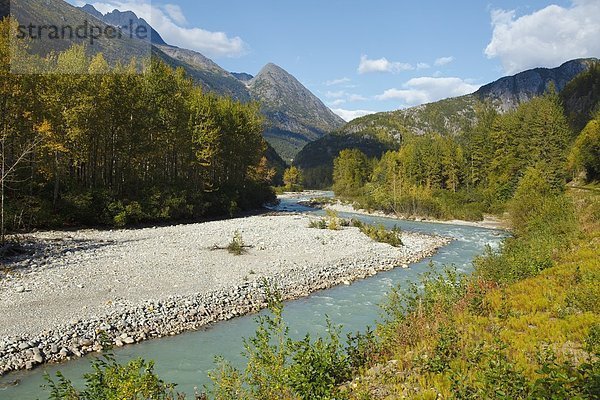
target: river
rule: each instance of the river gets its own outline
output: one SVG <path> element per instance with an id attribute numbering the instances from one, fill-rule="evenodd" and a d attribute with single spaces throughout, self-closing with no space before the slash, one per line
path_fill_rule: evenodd
<path id="1" fill-rule="evenodd" d="M 496 248 L 505 236 L 505 232 L 477 227 L 424 222 L 400 221 L 395 219 L 354 214 L 341 214 L 342 217 L 359 219 L 368 223 L 380 223 L 390 228 L 397 224 L 402 230 L 436 234 L 453 238 L 453 242 L 439 251 L 435 256 L 412 265 L 407 269 L 398 268 L 355 283 L 349 286 L 341 286 L 315 293 L 309 297 L 287 303 L 284 315 L 293 336 L 298 339 L 308 333 L 319 336 L 325 332 L 327 316 L 336 325 L 342 325 L 344 332 L 362 331 L 368 326 L 374 326 L 379 314 L 378 306 L 392 286 L 418 280 L 420 275 L 427 270 L 430 263 L 437 269 L 452 265 L 462 272 L 471 272 L 472 260 L 484 251 L 486 244 Z M 244 365 L 242 339 L 253 335 L 256 327 L 255 316 L 250 315 L 219 323 L 200 331 L 187 333 L 173 337 L 150 341 L 114 350 L 117 360 L 124 361 L 139 357 L 156 361 L 156 371 L 166 382 L 175 382 L 179 391 L 192 395 L 196 386 L 200 389 L 209 382 L 207 374 L 214 366 L 215 356 L 221 356 L 239 366 Z M 42 389 L 44 372 L 54 375 L 58 370 L 78 384 L 82 384 L 81 375 L 89 370 L 92 355 L 63 364 L 45 366 L 34 370 L 13 373 L 0 379 L 0 385 L 12 381 L 19 380 L 19 385 L 0 389 L 0 399 L 7 400 L 43 399 L 48 398 L 48 392 Z M 319 214 L 320 212 L 297 204 L 300 199 L 283 199 L 277 209 L 285 211 L 294 211 Z"/>

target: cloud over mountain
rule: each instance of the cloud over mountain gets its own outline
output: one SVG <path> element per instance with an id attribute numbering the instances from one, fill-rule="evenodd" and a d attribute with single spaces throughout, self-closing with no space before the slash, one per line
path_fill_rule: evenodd
<path id="1" fill-rule="evenodd" d="M 493 29 L 492 39 L 485 49 L 485 54 L 490 58 L 497 58 L 501 61 L 504 71 L 508 74 L 513 74 L 527 69 L 541 66 L 548 67 L 554 67 L 570 59 L 589 57 L 599 57 L 600 50 L 600 0 L 574 0 L 570 7 L 565 8 L 557 5 L 551 5 L 529 14 L 518 16 L 516 10 L 493 10 L 491 14 L 491 21 Z"/>
<path id="2" fill-rule="evenodd" d="M 249 50 L 247 45 L 239 36 L 231 37 L 223 32 L 213 32 L 197 27 L 184 27 L 187 23 L 183 10 L 179 6 L 171 4 L 160 6 L 151 3 L 147 0 L 108 0 L 110 1 L 90 2 L 96 9 L 104 14 L 110 12 L 115 9 L 132 11 L 152 25 L 169 44 L 196 51 L 213 58 L 230 57 L 236 57 L 244 54 Z M 79 1 L 78 5 L 83 6 L 87 1 Z"/>
<path id="3" fill-rule="evenodd" d="M 460 96 L 475 92 L 479 87 L 460 78 L 454 77 L 417 77 L 406 82 L 401 89 L 392 88 L 377 96 L 377 100 L 401 100 L 404 106 L 412 106 L 432 102 L 446 98 Z"/>

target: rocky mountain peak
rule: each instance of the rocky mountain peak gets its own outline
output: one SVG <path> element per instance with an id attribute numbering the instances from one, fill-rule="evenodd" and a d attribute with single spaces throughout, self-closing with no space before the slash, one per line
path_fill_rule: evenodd
<path id="1" fill-rule="evenodd" d="M 103 14 L 96 9 L 93 5 L 89 4 L 85 4 L 85 5 L 81 7 L 82 10 L 91 15 L 101 20 L 103 19 Z"/>
<path id="2" fill-rule="evenodd" d="M 515 109 L 520 104 L 530 100 L 534 97 L 543 95 L 553 84 L 558 93 L 577 75 L 589 69 L 591 64 L 599 60 L 591 58 L 589 59 L 577 59 L 568 61 L 556 68 L 537 68 L 525 71 L 512 76 L 504 77 L 496 81 L 482 87 L 474 95 L 481 100 L 491 100 L 499 111 L 504 112 Z"/>
<path id="3" fill-rule="evenodd" d="M 251 95 L 254 100 L 261 102 L 263 111 L 267 116 L 270 122 L 270 127 L 266 134 L 268 140 L 271 132 L 278 137 L 272 141 L 273 146 L 287 159 L 291 159 L 305 144 L 339 128 L 345 124 L 344 120 L 333 112 L 329 108 L 294 77 L 282 68 L 270 62 L 263 67 L 255 77 L 247 83 Z M 292 148 L 287 144 L 282 147 L 278 141 L 281 136 L 289 138 L 288 142 L 294 143 Z"/>
<path id="4" fill-rule="evenodd" d="M 160 45 L 167 45 L 159 33 L 151 27 L 149 23 L 142 18 L 139 18 L 133 11 L 120 11 L 116 9 L 109 13 L 103 14 L 97 10 L 92 4 L 87 4 L 80 8 L 81 10 L 97 18 L 104 23 L 120 28 L 124 33 L 131 34 L 130 29 L 134 31 L 136 30 L 138 26 L 144 26 L 150 34 L 150 40 L 153 44 Z"/>

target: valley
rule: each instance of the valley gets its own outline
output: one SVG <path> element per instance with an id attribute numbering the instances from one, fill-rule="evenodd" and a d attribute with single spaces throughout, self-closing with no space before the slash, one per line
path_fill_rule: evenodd
<path id="1" fill-rule="evenodd" d="M 129 399 L 197 400 L 552 399 L 597 399 L 600 394 L 600 191 L 600 50 L 598 46 L 600 3 L 580 1 L 502 9 L 457 3 L 374 3 L 364 7 L 339 7 L 335 2 L 303 3 L 168 2 L 127 1 L 0 0 L 0 399 L 100 400 Z"/>

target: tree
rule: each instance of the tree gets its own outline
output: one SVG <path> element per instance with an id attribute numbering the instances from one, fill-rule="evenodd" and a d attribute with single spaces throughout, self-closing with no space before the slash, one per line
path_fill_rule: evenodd
<path id="1" fill-rule="evenodd" d="M 509 204 L 511 223 L 517 234 L 524 234 L 527 226 L 526 222 L 541 211 L 544 204 L 545 199 L 552 195 L 553 191 L 547 177 L 540 168 L 529 167 L 525 172 L 524 176 L 520 180 L 514 195 Z"/>
<path id="2" fill-rule="evenodd" d="M 284 171 L 283 179 L 286 190 L 293 191 L 301 191 L 302 187 L 303 179 L 301 171 L 295 166 L 292 166 Z"/>
<path id="3" fill-rule="evenodd" d="M 13 221 L 15 215 L 22 215 L 30 227 L 66 224 L 115 224 L 199 217 L 239 209 L 255 208 L 275 198 L 269 183 L 273 175 L 265 160 L 266 143 L 262 136 L 264 119 L 256 102 L 247 104 L 203 92 L 182 69 L 174 69 L 156 59 L 112 65 L 100 54 L 89 57 L 84 46 L 78 45 L 42 60 L 50 68 L 56 68 L 56 75 L 10 75 L 9 20 L 0 22 L 0 178 L 0 192 L 8 217 L 1 220 Z M 139 65 L 146 67 L 146 73 L 139 74 Z M 13 56 L 24 57 L 18 50 Z"/>
<path id="4" fill-rule="evenodd" d="M 360 196 L 363 192 L 363 188 L 368 181 L 372 171 L 372 167 L 370 162 L 366 155 L 357 149 L 345 149 L 340 152 L 338 157 L 334 161 L 333 182 L 333 189 L 338 196 L 355 197 Z"/>
<path id="5" fill-rule="evenodd" d="M 576 172 L 585 172 L 587 181 L 600 180 L 600 118 L 596 118 L 588 123 L 576 140 L 569 156 L 569 161 L 570 169 Z"/>
<path id="6" fill-rule="evenodd" d="M 493 193 L 493 197 L 501 201 L 507 201 L 512 197 L 519 181 L 528 167 L 537 167 L 543 164 L 549 181 L 554 189 L 563 188 L 565 181 L 567 147 L 570 135 L 570 130 L 558 97 L 555 93 L 551 92 L 541 97 L 536 98 L 519 106 L 516 111 L 503 115 L 495 120 L 490 136 L 493 154 L 489 168 L 489 190 Z"/>

